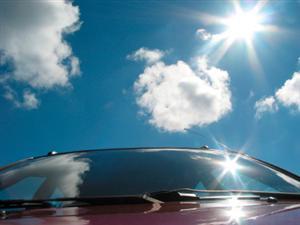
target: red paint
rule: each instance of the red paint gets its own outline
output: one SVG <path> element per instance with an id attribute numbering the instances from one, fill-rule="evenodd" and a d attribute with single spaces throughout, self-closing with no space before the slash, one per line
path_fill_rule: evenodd
<path id="1" fill-rule="evenodd" d="M 232 206 L 229 202 L 212 201 L 207 202 L 196 202 L 192 203 L 180 202 L 167 203 L 160 205 L 145 204 L 127 205 L 76 207 L 27 210 L 22 212 L 9 214 L 7 219 L 0 220 L 1 225 L 18 225 L 22 224 L 39 225 L 53 224 L 58 225 L 100 225 L 179 225 L 208 225 L 231 224 L 238 224 L 273 225 L 279 225 L 300 224 L 300 202 L 292 201 L 282 201 L 272 204 L 261 201 L 239 201 L 240 205 L 235 208 L 239 210 L 233 210 Z M 230 218 L 229 213 L 241 211 L 243 215 L 238 219 Z"/>

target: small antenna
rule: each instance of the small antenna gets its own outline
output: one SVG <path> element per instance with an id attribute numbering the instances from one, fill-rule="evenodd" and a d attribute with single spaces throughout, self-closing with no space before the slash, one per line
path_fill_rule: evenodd
<path id="1" fill-rule="evenodd" d="M 55 151 L 51 151 L 47 153 L 47 157 L 48 156 L 56 155 L 58 153 Z"/>
<path id="2" fill-rule="evenodd" d="M 206 136 L 198 132 L 193 129 L 189 128 L 190 129 L 184 129 L 184 130 L 193 134 L 197 136 L 199 136 L 203 138 L 208 139 Z M 212 138 L 214 142 L 222 147 L 223 147 L 224 150 L 232 150 L 232 149 L 220 141 L 218 140 L 214 137 Z M 201 149 L 208 149 L 210 148 L 206 145 L 205 145 L 201 147 L 199 148 Z"/>
<path id="3" fill-rule="evenodd" d="M 185 131 L 190 132 L 195 135 L 198 136 L 202 137 L 203 138 L 207 139 L 208 138 L 204 135 L 192 129 L 184 129 Z M 204 145 L 199 148 L 202 150 L 209 150 L 209 147 L 206 145 Z"/>
<path id="4" fill-rule="evenodd" d="M 206 145 L 202 146 L 199 148 L 202 150 L 209 150 L 209 147 Z"/>

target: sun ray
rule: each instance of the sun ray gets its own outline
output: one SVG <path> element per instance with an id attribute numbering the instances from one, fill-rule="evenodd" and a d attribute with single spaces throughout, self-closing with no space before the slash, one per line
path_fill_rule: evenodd
<path id="1" fill-rule="evenodd" d="M 224 56 L 227 52 L 228 50 L 232 45 L 234 41 L 233 39 L 225 39 L 223 43 L 221 43 L 221 44 L 211 56 L 212 56 L 211 63 L 213 64 L 217 64 Z"/>
<path id="2" fill-rule="evenodd" d="M 249 41 L 246 41 L 247 50 L 248 54 L 249 60 L 251 67 L 258 76 L 258 79 L 260 79 L 264 73 L 264 72 L 259 60 L 252 42 L 248 40 Z"/>
<path id="3" fill-rule="evenodd" d="M 197 16 L 202 22 L 203 23 L 206 25 L 217 24 L 222 24 L 224 22 L 224 18 L 222 17 L 220 17 L 212 15 L 205 13 L 198 13 Z"/>
<path id="4" fill-rule="evenodd" d="M 232 2 L 234 9 L 236 13 L 241 13 L 242 11 L 242 9 L 240 5 L 238 0 L 233 0 Z"/>
<path id="5" fill-rule="evenodd" d="M 257 3 L 252 10 L 252 12 L 258 14 L 265 6 L 268 2 L 268 0 L 261 0 L 257 2 Z"/>

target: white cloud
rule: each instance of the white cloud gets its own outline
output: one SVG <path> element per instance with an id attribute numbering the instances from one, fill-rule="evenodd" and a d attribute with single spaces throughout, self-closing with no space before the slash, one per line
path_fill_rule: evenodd
<path id="1" fill-rule="evenodd" d="M 198 29 L 196 32 L 197 37 L 198 37 L 202 40 L 210 40 L 213 36 L 212 34 L 208 32 L 204 29 L 200 28 L 202 29 Z"/>
<path id="2" fill-rule="evenodd" d="M 296 112 L 300 112 L 300 72 L 294 72 L 294 73 L 291 79 L 286 80 L 282 87 L 281 87 L 277 90 L 276 90 L 274 95 L 260 100 L 255 103 L 256 114 L 256 118 L 261 118 L 262 114 L 266 112 L 274 112 L 278 111 L 280 105 L 288 108 L 291 109 Z"/>
<path id="3" fill-rule="evenodd" d="M 80 28 L 79 15 L 79 7 L 72 5 L 72 1 L 40 1 L 29 0 L 25 1 L 0 1 L 0 28 L 1 26 L 0 38 L 1 64 L 8 64 L 12 65 L 13 70 L 9 73 L 10 77 L 10 82 L 15 81 L 21 82 L 26 86 L 28 85 L 35 89 L 50 89 L 58 86 L 63 87 L 70 86 L 70 77 L 80 73 L 79 64 L 79 60 L 73 55 L 71 46 L 64 40 L 64 36 L 73 32 Z M 24 99 L 28 99 L 28 95 L 24 95 Z"/>
<path id="4" fill-rule="evenodd" d="M 39 104 L 40 106 L 40 101 L 37 99 L 36 94 L 28 90 L 25 90 L 23 93 L 22 100 L 19 99 L 18 95 L 13 89 L 8 86 L 5 86 L 5 89 L 4 98 L 12 102 L 15 106 L 15 107 L 20 108 L 28 109 L 29 110 L 38 108 Z"/>
<path id="5" fill-rule="evenodd" d="M 70 75 L 77 75 L 81 73 L 80 68 L 80 63 L 78 58 L 73 56 L 71 57 L 70 58 Z"/>
<path id="6" fill-rule="evenodd" d="M 166 53 L 163 51 L 156 49 L 151 50 L 147 48 L 142 47 L 133 53 L 127 56 L 127 58 L 136 61 L 146 61 L 147 64 L 151 64 L 155 63 L 159 61 L 164 57 Z"/>
<path id="7" fill-rule="evenodd" d="M 283 105 L 287 107 L 293 107 L 300 111 L 300 72 L 295 72 L 293 75 L 293 77 L 285 82 L 283 86 L 278 90 L 277 90 L 275 95 L 276 95 L 277 100 Z"/>
<path id="8" fill-rule="evenodd" d="M 137 95 L 137 103 L 141 108 L 143 113 L 150 116 L 149 122 L 155 127 L 165 131 L 174 132 L 183 132 L 187 129 L 193 126 L 202 126 L 210 124 L 217 121 L 227 114 L 232 109 L 231 98 L 231 93 L 229 87 L 230 80 L 227 72 L 215 67 L 209 67 L 205 58 L 198 58 L 195 63 L 195 68 L 193 68 L 183 61 L 179 61 L 175 64 L 167 65 L 163 62 L 159 61 L 152 65 L 148 65 L 133 86 Z"/>
<path id="9" fill-rule="evenodd" d="M 276 102 L 276 99 L 272 96 L 264 98 L 263 98 L 257 101 L 255 104 L 256 113 L 255 116 L 258 119 L 260 119 L 264 113 L 269 112 L 274 112 L 278 111 L 278 106 Z"/>
<path id="10" fill-rule="evenodd" d="M 34 109 L 38 107 L 39 105 L 39 100 L 37 99 L 35 94 L 29 91 L 25 91 L 23 95 L 23 107 L 29 109 Z"/>

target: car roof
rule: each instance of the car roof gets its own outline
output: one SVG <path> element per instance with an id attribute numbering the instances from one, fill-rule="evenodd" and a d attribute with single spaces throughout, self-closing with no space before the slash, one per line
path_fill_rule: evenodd
<path id="1" fill-rule="evenodd" d="M 70 154 L 77 153 L 84 153 L 102 151 L 127 151 L 150 150 L 180 150 L 184 151 L 184 150 L 188 151 L 190 150 L 202 152 L 203 151 L 208 151 L 217 152 L 223 154 L 235 154 L 240 155 L 248 159 L 260 164 L 268 167 L 285 174 L 294 178 L 300 181 L 300 176 L 297 175 L 282 168 L 262 160 L 258 159 L 247 154 L 240 150 L 239 151 L 228 149 L 217 149 L 209 148 L 208 146 L 204 145 L 205 146 L 197 147 L 176 147 L 172 146 L 152 147 L 144 147 L 110 148 L 102 148 L 94 149 L 66 151 L 62 152 L 51 151 L 44 155 L 22 159 L 2 167 L 0 167 L 0 171 L 16 165 L 22 162 L 24 162 L 30 160 L 49 157 L 60 155 Z"/>

